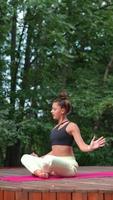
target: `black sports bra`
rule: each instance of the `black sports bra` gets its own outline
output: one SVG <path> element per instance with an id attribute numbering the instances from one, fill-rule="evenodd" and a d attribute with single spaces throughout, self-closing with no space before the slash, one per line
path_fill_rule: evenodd
<path id="1" fill-rule="evenodd" d="M 65 124 L 62 128 L 58 128 L 60 127 L 58 126 L 53 129 L 52 130 L 50 136 L 51 145 L 65 145 L 72 146 L 74 138 L 72 138 L 74 137 L 68 134 L 70 133 L 67 133 L 66 129 L 67 125 L 71 122 L 67 123 L 66 122 L 66 126 Z"/>

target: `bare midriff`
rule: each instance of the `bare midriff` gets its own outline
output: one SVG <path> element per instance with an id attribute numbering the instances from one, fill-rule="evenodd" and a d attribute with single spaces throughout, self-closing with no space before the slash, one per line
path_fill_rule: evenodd
<path id="1" fill-rule="evenodd" d="M 52 148 L 52 155 L 59 156 L 74 156 L 73 150 L 71 146 L 61 145 L 53 145 Z"/>

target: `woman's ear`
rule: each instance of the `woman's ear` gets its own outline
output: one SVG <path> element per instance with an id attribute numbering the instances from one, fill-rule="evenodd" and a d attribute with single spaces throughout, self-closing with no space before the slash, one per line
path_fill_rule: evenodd
<path id="1" fill-rule="evenodd" d="M 65 114 L 65 110 L 66 109 L 62 108 L 61 113 L 64 114 Z"/>

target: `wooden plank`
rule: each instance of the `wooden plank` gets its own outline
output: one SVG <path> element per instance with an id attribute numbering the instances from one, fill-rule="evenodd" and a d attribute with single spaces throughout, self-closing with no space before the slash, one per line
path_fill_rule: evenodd
<path id="1" fill-rule="evenodd" d="M 87 200 L 87 193 L 85 192 L 73 192 L 72 195 L 72 200 Z"/>
<path id="2" fill-rule="evenodd" d="M 112 193 L 110 192 L 105 192 L 104 195 L 104 200 L 113 200 L 113 191 Z"/>
<path id="3" fill-rule="evenodd" d="M 3 190 L 0 190 L 0 200 L 3 200 Z"/>
<path id="4" fill-rule="evenodd" d="M 28 192 L 24 191 L 15 191 L 15 200 L 28 200 Z"/>
<path id="5" fill-rule="evenodd" d="M 41 192 L 35 192 L 31 191 L 30 193 L 29 191 L 29 200 L 42 200 L 42 198 L 41 198 L 42 196 Z M 22 200 L 23 200 L 23 199 L 22 198 Z"/>
<path id="6" fill-rule="evenodd" d="M 71 200 L 71 192 L 57 192 L 57 200 Z"/>
<path id="7" fill-rule="evenodd" d="M 57 200 L 56 197 L 56 193 L 54 192 L 43 192 L 42 195 L 42 200 Z"/>
<path id="8" fill-rule="evenodd" d="M 88 192 L 88 198 L 86 199 L 91 200 L 100 200 L 99 197 L 99 193 L 97 192 Z"/>
<path id="9" fill-rule="evenodd" d="M 99 200 L 105 200 L 104 197 L 104 195 L 102 191 L 99 191 Z"/>
<path id="10" fill-rule="evenodd" d="M 4 196 L 3 200 L 15 200 L 15 195 L 14 191 L 8 191 L 10 190 L 6 191 L 8 190 L 4 190 L 4 193 L 3 198 Z"/>

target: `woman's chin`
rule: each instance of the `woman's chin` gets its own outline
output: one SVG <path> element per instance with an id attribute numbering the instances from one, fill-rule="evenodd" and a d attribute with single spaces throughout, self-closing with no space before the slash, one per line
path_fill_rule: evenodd
<path id="1" fill-rule="evenodd" d="M 56 122 L 57 120 L 57 119 L 54 115 L 53 118 Z"/>

